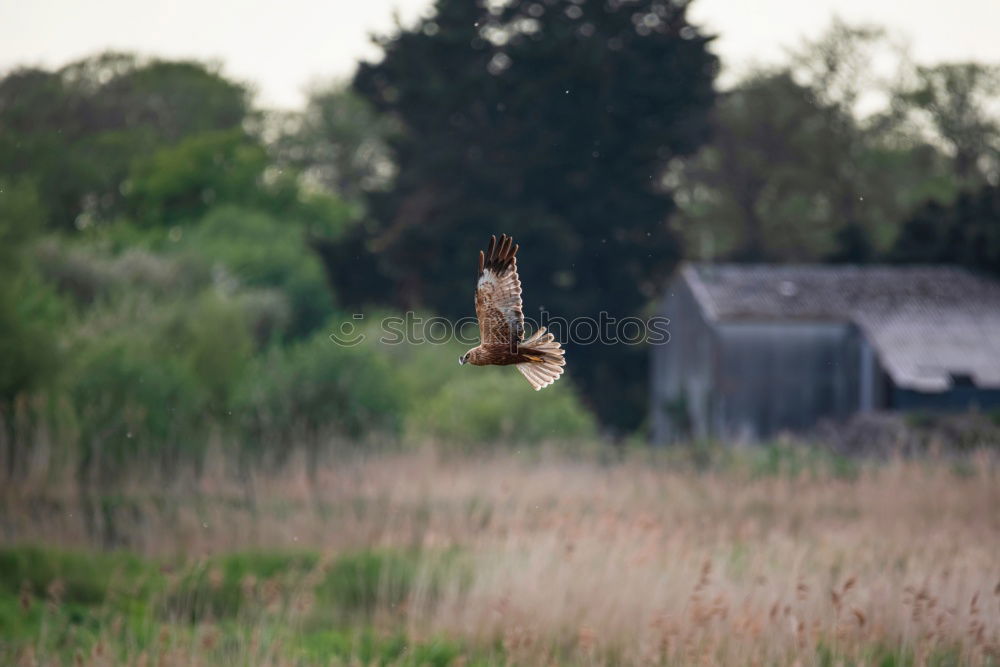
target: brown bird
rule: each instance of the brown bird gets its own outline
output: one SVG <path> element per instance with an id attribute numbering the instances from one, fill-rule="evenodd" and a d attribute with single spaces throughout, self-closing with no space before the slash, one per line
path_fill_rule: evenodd
<path id="1" fill-rule="evenodd" d="M 492 235 L 486 254 L 480 251 L 478 278 L 475 300 L 481 343 L 458 359 L 460 364 L 487 365 L 514 365 L 537 391 L 551 384 L 563 374 L 564 351 L 551 333 L 542 327 L 525 341 L 520 281 L 518 276 L 515 256 L 519 248 L 508 235 L 502 235 L 499 241 Z"/>

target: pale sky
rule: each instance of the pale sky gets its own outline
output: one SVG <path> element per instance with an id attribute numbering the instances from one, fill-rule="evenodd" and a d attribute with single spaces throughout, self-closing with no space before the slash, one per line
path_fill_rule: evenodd
<path id="1" fill-rule="evenodd" d="M 123 0 L 0 0 L 0 72 L 21 64 L 55 67 L 102 50 L 115 49 L 173 58 L 194 58 L 221 62 L 225 73 L 253 86 L 263 106 L 293 108 L 301 105 L 308 84 L 350 76 L 358 59 L 373 58 L 377 52 L 367 35 L 391 30 L 396 11 L 405 24 L 429 9 L 432 0 L 169 0 L 162 2 Z M 771 63 L 781 60 L 785 49 L 797 45 L 802 37 L 816 37 L 835 13 L 848 22 L 875 22 L 908 39 L 916 61 L 926 63 L 950 60 L 975 60 L 1000 64 L 1000 0 L 694 0 L 689 14 L 693 22 L 720 36 L 714 48 L 730 71 L 741 71 L 752 63 Z"/>

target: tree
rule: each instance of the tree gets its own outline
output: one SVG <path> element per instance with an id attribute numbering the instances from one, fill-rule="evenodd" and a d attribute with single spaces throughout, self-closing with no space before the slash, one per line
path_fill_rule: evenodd
<path id="1" fill-rule="evenodd" d="M 835 17 L 830 26 L 817 40 L 804 42 L 792 56 L 792 71 L 812 91 L 820 120 L 815 137 L 813 168 L 819 179 L 825 182 L 826 200 L 835 225 L 855 226 L 861 231 L 862 203 L 867 175 L 861 169 L 862 156 L 870 138 L 863 123 L 858 122 L 860 100 L 867 94 L 878 92 L 880 87 L 873 63 L 877 54 L 888 46 L 886 30 L 876 26 L 864 25 L 852 26 Z"/>
<path id="2" fill-rule="evenodd" d="M 955 176 L 963 187 L 973 187 L 988 182 L 996 183 L 1000 176 L 1000 123 L 997 113 L 1000 108 L 1000 66 L 975 63 L 951 63 L 927 67 L 917 67 L 914 83 L 898 92 L 897 102 L 905 109 L 923 119 L 932 128 L 932 137 L 944 144 L 952 158 Z"/>
<path id="3" fill-rule="evenodd" d="M 349 88 L 337 84 L 315 90 L 310 94 L 305 112 L 289 114 L 280 120 L 279 138 L 274 145 L 277 161 L 301 172 L 307 181 L 351 201 L 360 199 L 363 192 L 383 189 L 391 179 L 395 169 L 386 142 L 394 130 L 390 117 L 377 115 L 368 101 Z"/>
<path id="4" fill-rule="evenodd" d="M 826 205 L 827 189 L 822 179 L 817 177 L 817 134 L 821 132 L 825 118 L 809 88 L 797 84 L 788 71 L 754 75 L 721 96 L 712 115 L 713 139 L 694 160 L 686 162 L 679 173 L 681 190 L 679 196 L 683 211 L 678 221 L 690 237 L 710 234 L 719 254 L 736 260 L 806 259 L 826 247 L 831 227 Z"/>
<path id="5" fill-rule="evenodd" d="M 120 216 L 132 162 L 195 134 L 239 128 L 251 117 L 247 88 L 223 78 L 215 69 L 196 62 L 145 61 L 129 54 L 107 53 L 78 61 L 54 72 L 28 68 L 17 69 L 0 79 L 0 177 L 33 177 L 45 206 L 49 226 L 63 229 Z"/>
<path id="6" fill-rule="evenodd" d="M 239 129 L 194 135 L 174 146 L 166 147 L 137 162 L 131 173 L 127 197 L 130 212 L 140 224 L 159 225 L 196 220 L 216 204 L 247 203 L 259 197 L 263 188 L 262 177 L 267 164 L 267 154 L 262 146 Z"/>
<path id="7" fill-rule="evenodd" d="M 973 191 L 964 191 L 948 206 L 932 200 L 916 210 L 903 226 L 899 237 L 889 256 L 891 260 L 904 263 L 954 263 L 973 269 L 1000 275 L 1000 187 L 987 185 Z"/>
<path id="8" fill-rule="evenodd" d="M 721 95 L 712 117 L 713 139 L 694 160 L 683 162 L 669 177 L 678 183 L 681 214 L 676 221 L 697 255 L 745 261 L 863 261 L 891 247 L 900 223 L 913 207 L 929 198 L 949 200 L 955 188 L 944 154 L 899 115 L 897 107 L 884 104 L 862 115 L 863 102 L 888 101 L 896 80 L 904 77 L 909 64 L 879 28 L 850 26 L 836 20 L 825 34 L 795 51 L 787 67 L 753 72 Z M 875 76 L 870 64 L 877 54 L 894 64 L 889 75 Z"/>
<path id="9" fill-rule="evenodd" d="M 635 315 L 661 286 L 680 255 L 679 242 L 665 223 L 674 207 L 670 194 L 660 186 L 660 176 L 669 160 L 692 153 L 707 137 L 706 113 L 712 103 L 717 60 L 705 48 L 709 40 L 686 22 L 686 4 L 656 0 L 598 3 L 516 1 L 485 6 L 465 0 L 437 0 L 434 16 L 379 42 L 386 56 L 379 62 L 360 65 L 353 88 L 401 128 L 388 142 L 399 171 L 389 191 L 368 194 L 370 220 L 325 255 L 332 272 L 358 302 L 384 300 L 389 293 L 399 307 L 427 306 L 449 316 L 469 315 L 471 283 L 477 253 L 491 233 L 510 232 L 523 246 L 522 280 L 528 288 L 529 317 L 537 306 L 564 317 L 598 316 L 603 309 L 616 316 Z M 645 413 L 646 358 L 631 347 L 575 346 L 569 348 L 575 376 L 606 425 L 634 427 Z"/>

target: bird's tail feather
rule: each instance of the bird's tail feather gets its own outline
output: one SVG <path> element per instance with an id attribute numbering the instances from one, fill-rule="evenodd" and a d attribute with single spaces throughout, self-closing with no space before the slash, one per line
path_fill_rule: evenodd
<path id="1" fill-rule="evenodd" d="M 550 385 L 562 375 L 565 363 L 564 351 L 551 333 L 546 333 L 546 328 L 542 327 L 528 339 L 519 344 L 517 353 L 525 355 L 531 360 L 527 362 L 516 364 L 516 368 L 522 373 L 535 390 L 539 390 L 544 387 Z"/>

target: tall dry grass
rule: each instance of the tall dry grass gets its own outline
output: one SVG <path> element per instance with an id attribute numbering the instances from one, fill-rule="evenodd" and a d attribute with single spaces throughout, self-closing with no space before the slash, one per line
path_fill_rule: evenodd
<path id="1" fill-rule="evenodd" d="M 1000 469 L 987 454 L 973 456 L 958 469 L 949 462 L 899 461 L 862 467 L 848 477 L 811 469 L 796 473 L 759 474 L 738 465 L 702 472 L 643 454 L 610 464 L 539 455 L 450 456 L 428 450 L 420 452 L 345 456 L 309 469 L 299 457 L 278 468 L 232 472 L 220 455 L 198 474 L 139 471 L 123 477 L 114 489 L 82 489 L 59 475 L 2 489 L 2 542 L 33 543 L 88 549 L 116 546 L 151 557 L 192 559 L 239 550 L 320 550 L 326 563 L 336 554 L 377 548 L 416 551 L 429 563 L 451 548 L 461 554 L 451 576 L 441 576 L 440 567 L 420 567 L 404 602 L 381 615 L 403 625 L 413 641 L 438 635 L 482 647 L 502 645 L 504 660 L 519 665 L 562 661 L 640 664 L 805 664 L 866 663 L 884 655 L 923 665 L 938 660 L 995 665 L 1000 658 Z"/>

